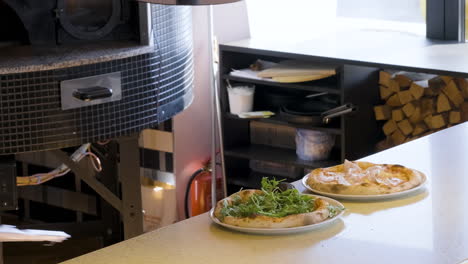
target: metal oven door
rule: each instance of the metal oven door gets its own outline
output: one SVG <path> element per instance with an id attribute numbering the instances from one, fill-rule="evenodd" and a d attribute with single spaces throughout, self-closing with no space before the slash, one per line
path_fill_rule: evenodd
<path id="1" fill-rule="evenodd" d="M 64 30 L 77 39 L 86 40 L 97 40 L 102 38 L 108 34 L 120 23 L 121 19 L 122 4 L 120 0 L 58 0 L 57 3 L 58 16 L 60 23 Z"/>

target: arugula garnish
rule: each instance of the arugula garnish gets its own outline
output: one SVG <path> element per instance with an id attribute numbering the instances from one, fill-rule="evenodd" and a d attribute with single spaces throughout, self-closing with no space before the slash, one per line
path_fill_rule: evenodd
<path id="1" fill-rule="evenodd" d="M 247 202 L 243 202 L 239 195 L 234 194 L 232 198 L 232 204 L 230 204 L 225 200 L 221 211 L 221 215 L 223 218 L 227 216 L 238 217 L 253 217 L 257 215 L 263 215 L 273 217 L 283 217 L 294 214 L 298 214 L 311 212 L 315 210 L 315 199 L 310 196 L 301 194 L 297 189 L 288 189 L 284 191 L 281 191 L 278 186 L 282 180 L 270 179 L 263 177 L 261 183 L 261 190 L 264 192 L 260 194 L 257 193 L 252 195 Z M 332 218 L 345 209 L 337 206 L 328 205 L 329 214 L 329 218 Z"/>
<path id="2" fill-rule="evenodd" d="M 242 202 L 240 196 L 234 195 L 232 204 L 230 206 L 226 201 L 221 211 L 223 217 L 229 216 L 238 217 L 252 217 L 258 215 L 263 215 L 273 217 L 284 217 L 290 215 L 310 212 L 315 209 L 314 199 L 307 195 L 302 195 L 297 189 L 290 189 L 282 191 L 277 187 L 281 181 L 264 177 L 261 182 L 263 193 L 252 195 L 247 202 Z"/>

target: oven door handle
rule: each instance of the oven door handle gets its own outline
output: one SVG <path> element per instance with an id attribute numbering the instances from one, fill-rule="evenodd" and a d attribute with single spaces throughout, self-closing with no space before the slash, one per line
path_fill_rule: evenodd
<path id="1" fill-rule="evenodd" d="M 90 102 L 89 101 L 100 99 L 112 97 L 112 89 L 104 87 L 99 86 L 95 86 L 93 87 L 85 88 L 81 88 L 74 90 L 72 94 L 74 98 L 84 101 Z"/>

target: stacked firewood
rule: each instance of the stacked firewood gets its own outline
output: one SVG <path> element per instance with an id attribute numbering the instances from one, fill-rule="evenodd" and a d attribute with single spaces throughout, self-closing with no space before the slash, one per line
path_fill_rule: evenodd
<path id="1" fill-rule="evenodd" d="M 386 139 L 380 142 L 376 147 L 380 150 L 403 143 L 468 120 L 468 80 L 461 78 L 457 78 L 446 76 L 440 76 L 432 77 L 427 80 L 420 80 L 416 81 L 404 74 L 391 74 L 381 70 L 379 79 L 380 91 L 380 97 L 386 103 L 374 107 L 376 120 L 384 120 L 383 129 Z"/>

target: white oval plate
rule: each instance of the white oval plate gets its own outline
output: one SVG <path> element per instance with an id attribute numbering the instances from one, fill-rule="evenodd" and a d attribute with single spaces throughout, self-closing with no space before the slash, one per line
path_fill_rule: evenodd
<path id="1" fill-rule="evenodd" d="M 427 181 L 425 174 L 421 173 L 423 176 L 423 180 L 421 184 L 411 189 L 400 192 L 387 194 L 373 195 L 354 195 L 338 194 L 325 192 L 314 189 L 307 185 L 307 181 L 309 174 L 304 176 L 301 181 L 305 188 L 315 193 L 340 200 L 361 201 L 374 201 L 381 200 L 398 198 L 402 197 L 416 193 L 422 189 L 425 185 Z"/>
<path id="2" fill-rule="evenodd" d="M 322 222 L 305 226 L 286 228 L 249 228 L 230 225 L 223 223 L 218 219 L 214 215 L 214 208 L 212 208 L 209 213 L 209 215 L 213 222 L 217 224 L 226 228 L 240 232 L 253 234 L 272 235 L 277 235 L 290 234 L 304 232 L 322 228 L 331 224 L 338 220 L 343 214 L 345 210 L 343 210 L 337 215 Z M 337 206 L 344 208 L 344 206 L 339 202 L 333 199 L 326 197 L 315 195 L 307 194 L 303 194 L 323 199 L 332 205 Z"/>

